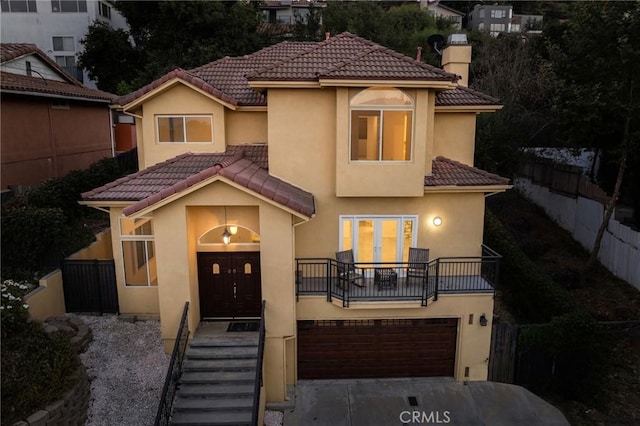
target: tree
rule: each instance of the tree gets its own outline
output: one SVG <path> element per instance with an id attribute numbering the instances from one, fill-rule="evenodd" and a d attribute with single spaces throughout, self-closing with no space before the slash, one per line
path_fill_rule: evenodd
<path id="1" fill-rule="evenodd" d="M 197 1 L 188 2 L 178 1 L 149 1 L 131 2 L 119 1 L 115 5 L 125 18 L 130 28 L 129 33 L 105 30 L 96 24 L 84 40 L 83 64 L 92 67 L 93 75 L 113 90 L 120 82 L 126 82 L 133 89 L 150 82 L 175 67 L 190 68 L 205 64 L 225 56 L 236 56 L 250 53 L 264 46 L 264 41 L 256 31 L 261 19 L 256 3 L 238 1 L 213 2 Z M 121 57 L 128 51 L 124 41 L 130 37 L 135 55 Z M 110 60 L 118 60 L 117 67 L 104 66 Z M 106 39 L 115 36 L 118 42 L 112 43 Z M 100 54 L 105 57 L 107 61 L 99 61 Z"/>
<path id="2" fill-rule="evenodd" d="M 80 66 L 88 70 L 90 78 L 97 80 L 97 86 L 102 90 L 113 93 L 123 94 L 118 91 L 119 85 L 133 80 L 136 76 L 142 60 L 141 54 L 129 41 L 130 35 L 122 29 L 115 30 L 103 22 L 95 21 L 89 28 L 87 36 L 80 41 L 84 46 L 84 52 L 79 55 Z"/>
<path id="3" fill-rule="evenodd" d="M 554 93 L 553 105 L 563 137 L 573 144 L 600 148 L 617 158 L 617 170 L 610 200 L 605 207 L 605 215 L 596 237 L 593 250 L 584 270 L 583 281 L 597 257 L 604 233 L 622 190 L 628 160 L 635 152 L 640 131 L 640 99 L 637 88 L 640 76 L 640 2 L 613 2 L 582 2 L 566 26 L 563 36 L 555 42 L 551 41 L 549 48 L 552 67 L 557 83 Z"/>

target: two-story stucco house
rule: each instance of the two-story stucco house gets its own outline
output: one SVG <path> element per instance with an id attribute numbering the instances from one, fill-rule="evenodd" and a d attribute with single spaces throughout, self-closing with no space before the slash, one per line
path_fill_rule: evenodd
<path id="1" fill-rule="evenodd" d="M 453 44 L 445 54 L 445 70 L 430 66 L 346 32 L 321 42 L 284 42 L 242 57 L 227 57 L 189 71 L 177 69 L 120 100 L 125 112 L 135 117 L 140 171 L 82 195 L 84 204 L 109 210 L 121 313 L 159 315 L 166 349 L 171 349 L 185 301 L 190 302 L 188 321 L 193 331 L 201 320 L 258 317 L 263 299 L 266 307 L 265 384 L 267 401 L 283 401 L 287 386 L 302 378 L 450 376 L 458 380 L 486 380 L 493 310 L 493 288 L 498 256 L 482 246 L 485 197 L 509 189 L 508 180 L 473 167 L 476 114 L 499 110 L 499 100 L 457 84 L 466 80 L 471 47 Z M 424 274 L 412 277 L 409 248 L 429 249 L 428 262 L 417 266 Z M 355 263 L 336 260 L 336 252 L 351 252 Z"/>

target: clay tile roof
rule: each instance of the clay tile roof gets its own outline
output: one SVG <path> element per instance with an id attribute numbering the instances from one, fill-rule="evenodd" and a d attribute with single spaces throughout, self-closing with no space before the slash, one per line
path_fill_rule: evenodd
<path id="1" fill-rule="evenodd" d="M 38 75 L 32 76 L 17 74 L 6 71 L 0 72 L 0 89 L 4 91 L 10 91 L 28 94 L 40 94 L 46 96 L 56 96 L 111 103 L 117 96 L 100 90 L 87 88 L 65 71 L 34 44 L 22 43 L 0 43 L 0 62 L 5 63 L 26 55 L 35 55 L 41 60 L 46 63 L 66 81 L 46 79 Z"/>
<path id="2" fill-rule="evenodd" d="M 126 215 L 132 214 L 217 174 L 235 182 L 248 189 L 291 209 L 307 216 L 315 214 L 314 198 L 312 194 L 270 175 L 268 171 L 267 156 L 267 146 L 262 144 L 231 145 L 225 153 L 184 154 L 125 177 L 93 190 L 82 194 L 83 201 L 130 201 L 134 203 L 124 209 Z"/>
<path id="3" fill-rule="evenodd" d="M 233 105 L 237 104 L 236 100 L 222 91 L 208 83 L 208 82 L 193 74 L 180 68 L 175 68 L 175 69 L 161 77 L 136 91 L 124 96 L 119 99 L 119 103 L 123 105 L 127 104 L 162 85 L 163 84 L 175 78 L 179 78 L 187 82 L 224 101 Z"/>
<path id="4" fill-rule="evenodd" d="M 469 166 L 447 158 L 440 156 L 433 160 L 432 167 L 432 175 L 425 176 L 424 183 L 426 187 L 449 186 L 487 186 L 496 185 L 503 186 L 509 184 L 509 179 L 498 176 L 477 168 Z"/>
<path id="5" fill-rule="evenodd" d="M 328 78 L 339 79 L 346 78 L 361 79 L 442 80 L 455 81 L 457 77 L 438 68 L 425 64 L 352 34 L 346 32 L 318 43 L 312 48 L 253 72 L 247 78 L 251 80 L 316 81 L 320 78 Z"/>
<path id="6" fill-rule="evenodd" d="M 459 86 L 455 89 L 442 91 L 437 93 L 435 104 L 437 106 L 457 106 L 500 105 L 500 100 L 475 90 L 463 86 Z"/>

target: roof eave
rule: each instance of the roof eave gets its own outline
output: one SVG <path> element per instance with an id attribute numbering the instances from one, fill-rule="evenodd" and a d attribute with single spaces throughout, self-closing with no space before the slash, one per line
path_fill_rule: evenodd
<path id="1" fill-rule="evenodd" d="M 321 86 L 318 81 L 302 80 L 297 81 L 295 80 L 249 80 L 248 85 L 252 88 L 256 89 L 269 88 L 320 88 Z"/>
<path id="2" fill-rule="evenodd" d="M 383 80 L 375 79 L 338 79 L 322 78 L 318 81 L 321 87 L 369 87 L 382 86 L 405 87 L 426 88 L 444 90 L 455 89 L 458 84 L 450 80 L 419 80 L 397 79 L 388 79 Z"/>
<path id="3" fill-rule="evenodd" d="M 215 101 L 232 110 L 236 109 L 237 105 L 230 103 L 194 85 L 180 77 L 176 76 L 157 87 L 145 93 L 139 97 L 128 103 L 122 106 L 124 111 L 130 110 L 133 111 L 146 102 L 154 97 L 159 95 L 178 84 L 182 84 Z"/>
<path id="4" fill-rule="evenodd" d="M 504 105 L 439 105 L 441 106 L 435 105 L 435 112 L 473 112 L 478 113 L 491 112 L 495 112 L 502 109 Z"/>
<path id="5" fill-rule="evenodd" d="M 0 91 L 4 94 L 12 94 L 28 96 L 44 97 L 47 98 L 63 99 L 92 102 L 99 103 L 111 104 L 114 102 L 111 100 L 101 99 L 82 97 L 83 96 L 64 95 L 45 93 L 34 91 L 8 90 L 2 89 Z"/>
<path id="6" fill-rule="evenodd" d="M 486 193 L 490 193 L 503 192 L 512 188 L 513 185 L 504 184 L 502 185 L 491 185 L 463 186 L 451 185 L 429 186 L 424 186 L 424 193 Z"/>

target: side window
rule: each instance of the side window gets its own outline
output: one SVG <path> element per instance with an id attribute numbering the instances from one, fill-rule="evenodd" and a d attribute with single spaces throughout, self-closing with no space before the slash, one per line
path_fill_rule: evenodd
<path id="1" fill-rule="evenodd" d="M 212 116 L 200 115 L 194 115 L 192 116 L 157 116 L 156 119 L 158 143 L 213 143 L 213 131 Z"/>
<path id="2" fill-rule="evenodd" d="M 157 276 L 155 252 L 153 229 L 151 218 L 139 218 L 133 219 L 125 218 L 121 218 L 120 223 L 120 236 L 122 244 L 123 263 L 126 286 L 146 287 L 157 286 Z"/>

